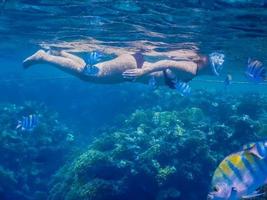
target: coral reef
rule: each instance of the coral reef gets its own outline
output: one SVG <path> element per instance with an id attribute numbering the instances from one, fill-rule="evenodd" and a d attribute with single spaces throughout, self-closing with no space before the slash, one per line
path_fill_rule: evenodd
<path id="1" fill-rule="evenodd" d="M 211 176 L 218 163 L 227 155 L 241 148 L 241 144 L 261 139 L 259 133 L 264 126 L 260 119 L 260 115 L 266 112 L 264 105 L 266 98 L 254 95 L 255 100 L 250 105 L 253 109 L 247 108 L 248 103 L 243 96 L 223 96 L 198 90 L 188 99 L 174 99 L 172 94 L 162 96 L 163 106 L 156 106 L 149 108 L 137 110 L 117 123 L 119 125 L 105 131 L 102 135 L 95 138 L 86 151 L 72 162 L 64 166 L 57 174 L 52 182 L 49 196 L 49 200 L 73 200 L 77 199 L 84 200 L 103 200 L 107 199 L 122 200 L 126 199 L 155 200 L 189 199 L 187 200 L 205 199 L 209 188 Z M 155 95 L 161 96 L 161 93 L 156 91 Z M 263 102 L 258 105 L 258 97 Z"/>
<path id="2" fill-rule="evenodd" d="M 38 200 L 46 199 L 47 193 L 47 185 L 49 182 L 51 177 L 59 167 L 63 165 L 67 158 L 67 156 L 73 149 L 73 140 L 68 140 L 68 137 L 73 134 L 71 130 L 59 122 L 57 114 L 48 111 L 46 107 L 29 102 L 22 106 L 18 106 L 13 104 L 0 104 L 0 151 L 1 155 L 0 160 L 0 199 L 6 200 L 15 199 L 19 200 L 40 199 Z M 23 117 L 33 113 L 38 115 L 40 123 L 33 131 L 23 131 L 16 129 L 17 121 Z"/>
<path id="3" fill-rule="evenodd" d="M 226 155 L 238 150 L 246 143 L 266 138 L 267 122 L 267 98 L 264 94 L 226 95 L 202 91 L 195 91 L 190 98 L 180 98 L 175 92 L 163 90 L 157 90 L 152 93 L 142 94 L 134 99 L 135 103 L 129 107 L 127 111 L 136 110 L 128 115 L 125 113 L 114 119 L 113 123 L 94 131 L 95 139 L 89 143 L 87 149 L 82 149 L 83 141 L 78 141 L 75 134 L 65 125 L 58 121 L 59 117 L 42 105 L 29 103 L 19 106 L 12 104 L 0 104 L 0 199 L 7 200 L 11 199 L 24 200 L 41 199 L 58 200 L 126 200 L 138 199 L 143 200 L 188 200 L 205 199 L 209 188 L 211 176 L 217 165 Z M 29 132 L 16 129 L 17 121 L 30 114 L 35 114 L 39 116 L 40 122 L 34 130 Z M 77 152 L 84 152 L 77 156 Z M 136 109 L 137 105 L 142 105 Z"/>

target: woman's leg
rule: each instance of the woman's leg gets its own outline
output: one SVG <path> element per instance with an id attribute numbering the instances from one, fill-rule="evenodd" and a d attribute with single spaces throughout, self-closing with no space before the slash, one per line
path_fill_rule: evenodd
<path id="1" fill-rule="evenodd" d="M 50 64 L 54 65 L 58 68 L 69 73 L 71 73 L 75 75 L 80 75 L 82 72 L 86 64 L 82 59 L 76 56 L 69 54 L 65 52 L 62 53 L 62 51 L 60 54 L 65 56 L 57 56 L 49 54 L 42 50 L 39 50 L 34 54 L 23 61 L 23 66 L 26 68 L 36 64 Z"/>
<path id="2" fill-rule="evenodd" d="M 76 61 L 76 62 L 81 64 L 82 65 L 86 64 L 85 63 L 85 61 L 81 58 L 75 55 L 69 53 L 65 51 L 60 51 L 59 54 L 60 56 L 68 58 L 73 60 Z"/>

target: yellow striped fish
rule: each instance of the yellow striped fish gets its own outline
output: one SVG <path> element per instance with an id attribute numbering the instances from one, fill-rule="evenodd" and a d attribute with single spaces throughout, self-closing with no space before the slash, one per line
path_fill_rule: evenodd
<path id="1" fill-rule="evenodd" d="M 261 141 L 244 145 L 242 151 L 237 152 L 230 155 L 225 158 L 219 165 L 215 171 L 212 180 L 211 191 L 208 195 L 208 200 L 234 200 L 250 198 L 260 196 L 264 193 L 258 193 L 257 189 L 267 183 L 267 141 L 263 142 Z"/>

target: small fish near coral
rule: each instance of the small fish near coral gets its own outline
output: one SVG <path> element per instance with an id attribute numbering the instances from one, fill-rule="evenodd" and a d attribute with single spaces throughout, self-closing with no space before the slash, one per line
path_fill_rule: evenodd
<path id="1" fill-rule="evenodd" d="M 248 199 L 261 196 L 266 193 L 259 192 L 257 189 L 265 184 L 267 180 L 267 141 L 261 141 L 259 142 L 251 143 L 244 145 L 242 150 L 238 152 L 232 154 L 226 157 L 219 165 L 215 171 L 212 180 L 211 192 L 208 195 L 208 200 L 231 200 Z"/>
<path id="2" fill-rule="evenodd" d="M 38 115 L 34 114 L 30 114 L 30 115 L 25 117 L 24 115 L 22 118 L 22 120 L 19 120 L 17 125 L 16 128 L 17 130 L 26 131 L 32 131 L 37 127 L 39 123 L 39 119 Z"/>
<path id="3" fill-rule="evenodd" d="M 191 92 L 191 88 L 188 83 L 180 81 L 177 81 L 175 84 L 175 88 L 181 96 L 189 96 Z"/>

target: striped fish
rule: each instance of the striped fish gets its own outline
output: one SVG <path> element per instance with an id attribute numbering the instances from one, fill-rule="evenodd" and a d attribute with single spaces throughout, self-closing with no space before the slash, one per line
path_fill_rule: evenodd
<path id="1" fill-rule="evenodd" d="M 266 70 L 264 66 L 263 67 L 263 63 L 257 60 L 248 59 L 248 63 L 247 68 L 245 72 L 245 74 L 248 79 L 249 80 L 255 83 L 259 83 L 265 81 L 266 77 Z"/>
<path id="2" fill-rule="evenodd" d="M 22 120 L 18 121 L 18 123 L 16 129 L 18 129 L 22 131 L 33 131 L 34 129 L 38 124 L 38 116 L 36 114 L 32 114 L 26 117 L 23 117 Z"/>
<path id="3" fill-rule="evenodd" d="M 267 183 L 267 141 L 263 142 L 257 142 L 244 145 L 243 150 L 232 154 L 225 158 L 219 165 L 215 171 L 212 180 L 212 184 L 211 191 L 208 195 L 208 200 L 231 200 L 246 199 L 255 197 L 263 195 L 263 193 L 258 193 L 257 189 Z"/>
<path id="4" fill-rule="evenodd" d="M 181 96 L 189 96 L 191 92 L 191 88 L 188 83 L 181 81 L 177 81 L 175 84 L 175 89 L 178 91 Z"/>
<path id="5" fill-rule="evenodd" d="M 98 74 L 99 70 L 100 69 L 96 66 L 94 65 L 96 64 L 103 58 L 103 54 L 99 52 L 93 51 L 94 52 L 90 52 L 85 60 L 86 60 L 86 65 L 83 70 L 84 75 L 89 76 L 93 76 Z"/>
<path id="6" fill-rule="evenodd" d="M 103 54 L 99 52 L 95 51 L 91 52 L 90 52 L 86 59 L 88 65 L 92 66 L 101 60 L 103 56 Z"/>
<path id="7" fill-rule="evenodd" d="M 267 151 L 266 147 L 267 145 L 267 141 L 265 142 L 261 141 L 263 142 L 256 142 L 247 144 L 243 146 L 243 150 L 245 151 L 249 151 L 252 155 L 253 154 L 259 158 L 264 159 L 266 155 L 267 158 Z"/>

